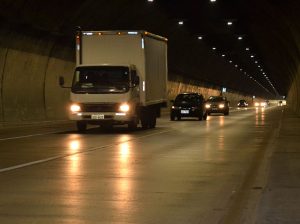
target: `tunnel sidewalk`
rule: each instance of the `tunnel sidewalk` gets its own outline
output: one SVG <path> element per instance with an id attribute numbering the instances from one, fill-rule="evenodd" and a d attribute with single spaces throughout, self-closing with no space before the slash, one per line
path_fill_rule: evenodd
<path id="1" fill-rule="evenodd" d="M 275 147 L 271 158 L 270 171 L 267 179 L 267 183 L 262 195 L 262 198 L 257 209 L 257 217 L 256 224 L 288 224 L 300 223 L 300 117 L 297 117 L 294 113 L 287 109 L 283 113 L 282 121 L 280 130 L 274 146 Z"/>

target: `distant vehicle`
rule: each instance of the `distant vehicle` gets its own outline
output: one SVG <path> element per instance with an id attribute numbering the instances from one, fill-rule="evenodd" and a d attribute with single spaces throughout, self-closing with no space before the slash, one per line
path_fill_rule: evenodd
<path id="1" fill-rule="evenodd" d="M 170 116 L 170 120 L 174 121 L 176 117 L 178 119 L 176 120 L 181 120 L 182 117 L 195 117 L 199 119 L 197 120 L 206 120 L 207 118 L 207 114 L 204 105 L 205 100 L 204 100 L 203 96 L 197 93 L 180 93 L 182 94 L 178 94 L 173 102 L 173 106 L 171 108 Z"/>
<path id="2" fill-rule="evenodd" d="M 266 107 L 267 105 L 268 104 L 264 101 L 262 102 L 255 102 L 254 105 L 256 107 Z"/>
<path id="3" fill-rule="evenodd" d="M 283 103 L 280 99 L 278 102 L 278 106 L 283 106 Z"/>
<path id="4" fill-rule="evenodd" d="M 265 100 L 265 104 L 267 104 L 264 106 L 270 106 L 270 104 L 269 100 Z"/>
<path id="5" fill-rule="evenodd" d="M 237 106 L 240 107 L 248 107 L 248 104 L 246 100 L 240 100 Z"/>
<path id="6" fill-rule="evenodd" d="M 226 97 L 220 96 L 210 96 L 206 102 L 205 106 L 207 114 L 209 115 L 212 113 L 222 113 L 227 116 L 228 114 L 229 116 L 229 102 Z"/>

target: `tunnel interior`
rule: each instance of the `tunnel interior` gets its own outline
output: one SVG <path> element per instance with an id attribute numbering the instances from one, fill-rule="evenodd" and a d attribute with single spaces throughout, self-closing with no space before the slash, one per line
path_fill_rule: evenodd
<path id="1" fill-rule="evenodd" d="M 1 0 L 0 17 L 0 117 L 2 121 L 26 119 L 42 119 L 55 117 L 56 114 L 64 114 L 65 108 L 59 107 L 62 98 L 67 99 L 69 94 L 57 85 L 58 76 L 64 75 L 68 81 L 71 81 L 75 58 L 74 49 L 74 33 L 79 26 L 84 30 L 146 30 L 168 38 L 169 79 L 174 81 L 179 74 L 185 79 L 216 87 L 224 87 L 240 93 L 271 99 L 287 97 L 290 107 L 300 115 L 300 71 L 299 67 L 300 55 L 300 22 L 299 17 L 300 3 L 296 1 L 260 0 L 249 1 L 243 0 L 217 1 L 213 3 L 208 0 L 197 1 L 193 0 L 186 1 L 172 0 L 142 1 L 138 0 L 110 1 L 99 0 L 75 1 L 56 1 L 19 0 L 13 1 Z M 232 26 L 228 26 L 228 22 L 233 22 Z M 183 25 L 178 24 L 181 20 Z"/>

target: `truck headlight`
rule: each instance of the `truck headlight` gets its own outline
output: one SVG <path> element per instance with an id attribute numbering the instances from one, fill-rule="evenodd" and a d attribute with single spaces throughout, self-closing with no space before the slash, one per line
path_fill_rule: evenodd
<path id="1" fill-rule="evenodd" d="M 207 109 L 211 107 L 211 105 L 209 104 L 205 104 L 205 108 L 207 108 Z"/>
<path id="2" fill-rule="evenodd" d="M 77 112 L 81 111 L 81 107 L 80 106 L 76 104 L 72 104 L 70 108 L 71 112 Z"/>
<path id="3" fill-rule="evenodd" d="M 224 108 L 226 106 L 223 104 L 219 104 L 219 108 Z"/>
<path id="4" fill-rule="evenodd" d="M 128 112 L 130 110 L 130 106 L 128 104 L 124 103 L 125 104 L 121 104 L 119 108 L 119 111 L 124 112 Z"/>

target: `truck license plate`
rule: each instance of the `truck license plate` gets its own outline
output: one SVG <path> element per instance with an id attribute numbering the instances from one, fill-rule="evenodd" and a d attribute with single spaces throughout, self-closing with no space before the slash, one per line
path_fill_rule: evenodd
<path id="1" fill-rule="evenodd" d="M 189 110 L 181 110 L 181 114 L 189 114 Z"/>
<path id="2" fill-rule="evenodd" d="M 104 119 L 104 115 L 102 114 L 93 114 L 92 116 L 91 114 L 91 119 L 99 120 L 100 119 Z"/>

